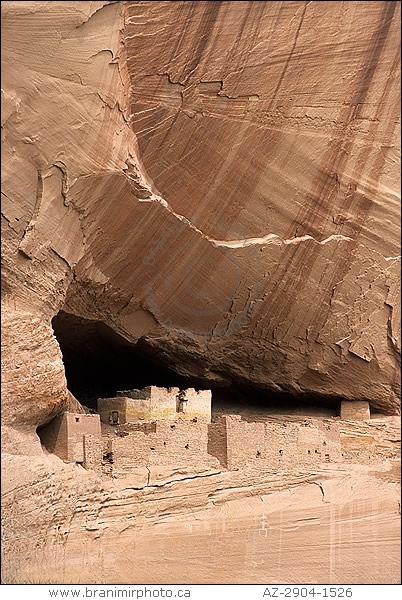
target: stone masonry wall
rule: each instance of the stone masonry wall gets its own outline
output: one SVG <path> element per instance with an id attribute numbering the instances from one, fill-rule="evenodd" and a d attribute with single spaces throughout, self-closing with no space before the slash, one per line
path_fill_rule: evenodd
<path id="1" fill-rule="evenodd" d="M 208 424 L 208 440 L 207 449 L 209 454 L 217 458 L 222 466 L 226 468 L 228 463 L 227 440 L 226 418 L 220 418 L 218 420 Z"/>
<path id="2" fill-rule="evenodd" d="M 210 426 L 208 448 L 218 458 L 223 466 L 231 470 L 247 467 L 254 467 L 260 469 L 283 468 L 291 468 L 312 465 L 327 462 L 340 462 L 342 459 L 339 424 L 335 422 L 331 424 L 320 422 L 314 425 L 309 422 L 302 423 L 288 422 L 252 422 L 242 421 L 240 416 L 231 415 L 222 417 Z M 227 445 L 227 455 L 225 461 L 224 444 L 225 432 Z"/>
<path id="3" fill-rule="evenodd" d="M 151 393 L 151 386 L 149 386 L 142 389 L 134 389 L 121 391 L 117 391 L 117 397 L 120 397 L 136 399 L 141 399 L 143 400 L 150 399 Z"/>
<path id="4" fill-rule="evenodd" d="M 91 434 L 87 434 L 83 436 L 83 467 L 88 470 L 93 470 L 101 474 L 102 468 L 103 443 L 100 438 Z"/>
<path id="5" fill-rule="evenodd" d="M 155 432 L 134 431 L 123 437 L 110 437 L 105 440 L 105 451 L 112 454 L 112 472 L 115 477 L 123 476 L 127 474 L 134 468 L 142 466 L 167 465 L 174 465 L 179 468 L 184 467 L 215 468 L 220 466 L 219 461 L 208 454 L 207 423 L 203 422 L 179 422 L 173 423 L 157 423 Z"/>
<path id="6" fill-rule="evenodd" d="M 67 425 L 67 432 L 68 456 L 67 460 L 82 463 L 84 462 L 84 436 L 89 434 L 98 439 L 101 437 L 100 418 L 98 414 L 83 414 L 64 413 L 63 417 L 66 419 Z"/>
<path id="7" fill-rule="evenodd" d="M 178 387 L 168 388 L 150 386 L 141 390 L 129 390 L 117 393 L 117 397 L 98 399 L 98 411 L 104 423 L 109 423 L 109 418 L 112 411 L 119 411 L 119 424 L 132 423 L 141 420 L 167 421 L 201 419 L 211 422 L 211 390 L 196 390 L 192 388 L 180 391 Z"/>
<path id="8" fill-rule="evenodd" d="M 175 419 L 177 415 L 177 397 L 179 393 L 179 388 L 166 388 L 151 386 L 150 409 L 150 414 L 149 418 L 152 420 Z"/>
<path id="9" fill-rule="evenodd" d="M 117 411 L 119 414 L 119 424 L 123 424 L 126 423 L 126 398 L 122 397 L 116 397 L 114 398 L 99 398 L 97 402 L 97 410 L 103 423 L 110 423 L 109 419 L 112 411 Z"/>
<path id="10" fill-rule="evenodd" d="M 87 435 L 91 436 L 95 439 L 100 440 L 101 434 L 99 415 L 67 413 L 64 413 L 54 419 L 45 427 L 40 432 L 41 441 L 48 451 L 53 453 L 60 457 L 62 460 L 81 463 L 85 462 L 84 449 L 84 436 Z"/>

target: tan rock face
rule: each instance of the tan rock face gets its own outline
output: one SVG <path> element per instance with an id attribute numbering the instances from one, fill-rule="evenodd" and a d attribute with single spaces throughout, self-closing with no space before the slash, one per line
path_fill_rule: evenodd
<path id="1" fill-rule="evenodd" d="M 5 501 L 8 532 L 7 560 L 28 578 L 42 571 L 32 559 L 42 542 L 49 556 L 61 556 L 66 534 L 71 542 L 70 574 L 77 571 L 76 549 L 82 547 L 82 523 L 87 529 L 85 562 L 90 573 L 93 547 L 103 535 L 91 524 L 106 504 L 111 522 L 115 517 L 114 496 L 96 478 L 44 458 L 35 429 L 70 404 L 60 349 L 50 323 L 59 310 L 103 323 L 130 343 L 139 342 L 178 372 L 213 387 L 233 383 L 251 384 L 269 392 L 360 401 L 387 412 L 399 412 L 400 319 L 399 166 L 399 2 L 30 2 L 2 1 L 2 159 L 2 308 L 3 448 L 11 454 L 10 483 Z M 248 501 L 243 498 L 230 505 L 227 522 L 220 513 L 206 535 L 200 532 L 198 553 L 212 557 L 209 567 L 195 573 L 203 582 L 224 552 L 213 556 L 210 535 L 235 530 L 237 514 L 249 532 Z M 311 519 L 307 504 L 318 505 L 325 521 L 344 523 L 342 511 L 356 507 L 339 500 L 355 475 L 353 471 L 330 507 L 323 503 L 319 486 L 306 485 L 298 491 L 303 518 Z M 374 519 L 395 531 L 395 492 L 367 472 L 359 490 L 370 490 Z M 370 564 L 367 582 L 395 582 L 378 558 L 375 570 L 365 557 L 361 564 Z M 282 519 L 298 518 L 298 508 L 272 517 L 275 531 L 282 531 Z M 161 517 L 160 557 L 165 555 L 163 531 L 185 535 Z M 330 581 L 342 581 L 348 561 L 345 553 Z M 210 514 L 209 487 L 204 499 L 193 504 L 206 516 Z M 119 525 L 105 541 L 104 555 L 124 530 Z M 250 570 L 241 546 L 237 565 Z M 32 498 L 44 497 L 32 520 Z M 145 527 L 138 542 L 145 549 L 150 539 Z M 319 544 L 308 560 L 315 565 L 321 552 Z M 268 580 L 264 566 L 253 582 Z M 260 563 L 260 540 L 256 538 L 255 563 Z M 291 580 L 298 583 L 307 572 L 300 569 Z M 26 550 L 26 530 L 30 531 L 33 546 Z M 280 564 L 271 579 L 285 577 Z M 30 484 L 31 500 L 19 497 Z M 373 539 L 372 531 L 363 530 L 361 539 Z M 367 514 L 359 509 L 363 529 Z M 178 523 L 184 505 L 178 500 Z M 389 536 L 395 557 L 395 534 Z M 73 514 L 73 531 L 66 525 Z"/>
<path id="2" fill-rule="evenodd" d="M 61 308 L 80 316 L 99 319 L 133 342 L 141 338 L 183 374 L 198 376 L 209 382 L 248 381 L 268 390 L 322 394 L 369 401 L 374 406 L 393 411 L 398 407 L 398 354 L 400 347 L 398 322 L 399 223 L 398 170 L 398 3 L 392 3 L 220 3 L 52 3 L 52 10 L 44 3 L 4 2 L 3 144 L 4 277 L 11 297 L 23 297 L 36 317 L 49 320 Z"/>
<path id="3" fill-rule="evenodd" d="M 150 468 L 140 470 L 130 478 L 101 483 L 94 475 L 77 466 L 62 464 L 59 459 L 17 456 L 4 458 L 3 510 L 8 516 L 3 525 L 3 582 L 80 583 L 150 583 L 171 584 L 204 583 L 341 584 L 398 583 L 400 579 L 400 494 L 395 478 L 399 477 L 397 461 L 383 459 L 395 453 L 395 445 L 388 438 L 392 437 L 391 416 L 379 426 L 383 457 L 379 453 L 371 465 L 324 465 L 291 471 L 253 473 L 244 469 L 233 471 Z M 15 468 L 24 473 L 26 485 L 22 487 Z M 353 438 L 360 448 L 362 430 Z M 347 442 L 351 447 L 353 432 Z"/>

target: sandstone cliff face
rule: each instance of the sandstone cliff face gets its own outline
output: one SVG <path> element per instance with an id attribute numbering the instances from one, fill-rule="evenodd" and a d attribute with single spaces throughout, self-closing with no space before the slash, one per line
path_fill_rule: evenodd
<path id="1" fill-rule="evenodd" d="M 399 2 L 321 2 L 8 2 L 2 2 L 2 131 L 3 153 L 2 212 L 2 371 L 4 450 L 22 456 L 13 463 L 19 471 L 30 454 L 37 467 L 32 473 L 40 492 L 52 476 L 34 430 L 69 404 L 61 353 L 50 322 L 59 310 L 102 322 L 130 342 L 141 342 L 180 373 L 214 385 L 248 382 L 268 391 L 363 400 L 384 411 L 399 412 L 400 325 L 399 320 Z"/>
<path id="2" fill-rule="evenodd" d="M 400 524 L 398 484 L 380 467 L 371 467 L 369 471 L 362 467 L 326 468 L 304 472 L 259 473 L 258 479 L 245 472 L 156 472 L 152 469 L 148 485 L 146 472 L 134 480 L 103 486 L 80 467 L 74 467 L 36 458 L 19 457 L 19 466 L 24 470 L 29 492 L 18 484 L 17 478 L 11 478 L 4 487 L 3 505 L 9 516 L 3 527 L 4 534 L 3 581 L 25 583 L 189 584 L 202 583 L 282 583 L 341 584 L 400 583 Z"/>
<path id="3" fill-rule="evenodd" d="M 398 3 L 288 3 L 210 2 L 192 3 L 104 2 L 78 3 L 4 2 L 3 7 L 3 234 L 5 325 L 18 335 L 20 310 L 37 320 L 44 333 L 26 332 L 23 337 L 30 358 L 23 363 L 37 382 L 29 392 L 24 379 L 6 386 L 6 421 L 21 418 L 35 426 L 65 401 L 59 353 L 51 335 L 50 319 L 61 309 L 106 323 L 133 343 L 141 337 L 181 372 L 212 382 L 249 381 L 267 389 L 368 399 L 374 407 L 397 410 L 399 333 L 398 314 L 399 233 L 398 160 Z M 5 373 L 14 373 L 23 349 L 6 342 Z M 50 359 L 45 378 L 40 375 L 41 334 Z"/>

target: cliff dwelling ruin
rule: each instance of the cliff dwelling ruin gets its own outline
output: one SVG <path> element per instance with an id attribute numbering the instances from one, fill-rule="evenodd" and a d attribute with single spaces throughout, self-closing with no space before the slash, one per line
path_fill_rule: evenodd
<path id="1" fill-rule="evenodd" d="M 2 581 L 12 584 L 299 584 L 307 582 L 324 585 L 400 583 L 400 356 L 401 352 L 400 291 L 400 2 L 197 1 L 6 1 L 1 2 L 2 20 L 2 297 Z"/>
<path id="2" fill-rule="evenodd" d="M 143 389 L 119 391 L 115 398 L 98 398 L 97 403 L 97 414 L 63 413 L 38 430 L 42 446 L 65 461 L 74 463 L 112 477 L 125 477 L 140 467 L 171 465 L 188 468 L 221 468 L 232 470 L 247 467 L 260 469 L 285 468 L 318 464 L 348 462 L 353 456 L 342 443 L 342 421 L 357 423 L 370 421 L 369 405 L 364 402 L 341 402 L 341 418 L 287 416 L 275 417 L 267 412 L 258 414 L 248 413 L 244 415 L 222 414 L 211 416 L 211 391 L 150 386 Z M 369 458 L 370 445 L 365 458 Z"/>
<path id="3" fill-rule="evenodd" d="M 133 344 L 117 333 L 103 322 L 81 318 L 61 310 L 52 320 L 53 331 L 61 350 L 68 388 L 81 404 L 90 409 L 97 409 L 97 400 L 101 397 L 114 397 L 121 389 L 140 389 L 150 386 L 204 389 L 211 389 L 212 399 L 212 412 L 238 414 L 249 408 L 250 413 L 266 412 L 274 414 L 295 413 L 302 415 L 339 415 L 341 397 L 322 394 L 292 394 L 283 390 L 265 390 L 249 383 L 241 383 L 234 375 L 233 380 L 212 382 L 200 372 L 198 365 L 194 365 L 193 374 L 181 375 L 169 366 L 169 354 L 154 349 L 142 339 Z"/>
<path id="4" fill-rule="evenodd" d="M 314 398 L 300 402 L 288 395 L 271 393 L 235 386 L 228 389 L 219 387 L 213 391 L 186 387 L 191 378 L 181 377 L 161 363 L 145 348 L 131 344 L 102 323 L 83 319 L 62 311 L 53 320 L 53 329 L 62 351 L 68 385 L 82 404 L 82 413 L 65 412 L 37 431 L 43 447 L 67 462 L 73 462 L 109 477 L 121 478 L 141 467 L 175 464 L 179 467 L 237 469 L 248 466 L 256 469 L 281 468 L 327 463 L 348 462 L 354 454 L 342 442 L 342 422 L 370 422 L 370 405 L 365 401 L 331 400 L 316 402 Z M 165 387 L 154 385 L 119 390 L 120 383 L 130 384 L 157 379 L 170 384 Z M 373 450 L 369 448 L 365 455 L 366 461 Z"/>

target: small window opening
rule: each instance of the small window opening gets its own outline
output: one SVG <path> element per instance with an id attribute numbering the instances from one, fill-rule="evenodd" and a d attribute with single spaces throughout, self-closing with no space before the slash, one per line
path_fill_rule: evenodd
<path id="1" fill-rule="evenodd" d="M 113 452 L 105 452 L 103 455 L 103 461 L 108 463 L 113 464 Z"/>
<path id="2" fill-rule="evenodd" d="M 111 411 L 110 414 L 109 420 L 110 424 L 114 425 L 118 425 L 119 423 L 119 412 L 117 411 Z"/>
<path id="3" fill-rule="evenodd" d="M 180 390 L 176 397 L 176 412 L 183 413 L 185 408 L 185 403 L 188 401 L 186 397 L 186 393 L 185 390 Z"/>

